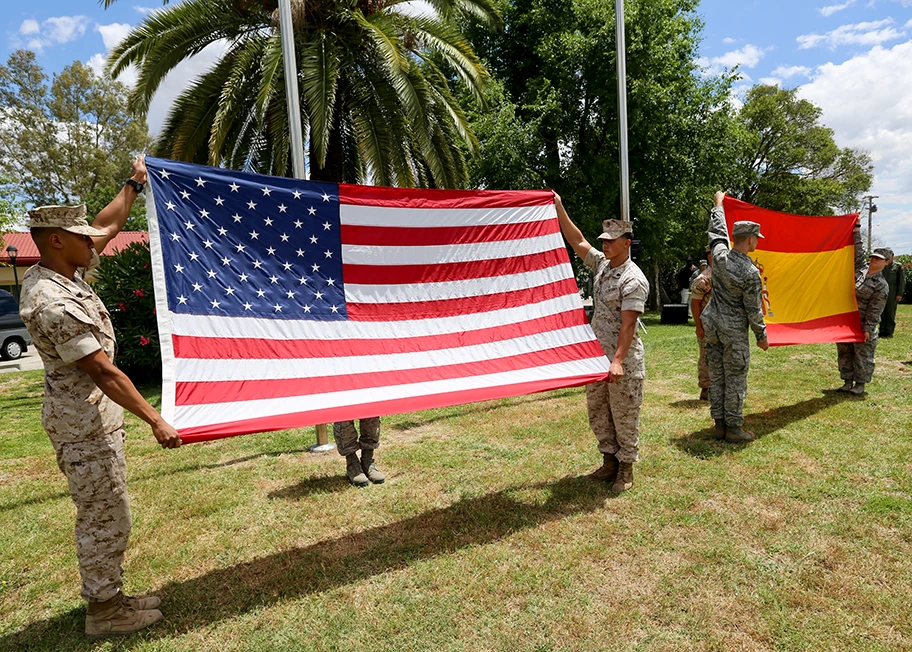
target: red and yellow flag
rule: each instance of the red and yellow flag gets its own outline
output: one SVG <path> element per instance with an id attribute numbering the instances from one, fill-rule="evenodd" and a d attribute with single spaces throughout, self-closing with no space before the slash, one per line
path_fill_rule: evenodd
<path id="1" fill-rule="evenodd" d="M 853 227 L 859 214 L 835 216 L 800 216 L 768 210 L 726 196 L 724 206 L 729 234 L 735 221 L 747 220 L 760 223 L 763 236 L 756 250 L 750 256 L 759 270 L 763 286 L 762 304 L 770 345 L 780 345 L 864 341 L 855 295 Z"/>

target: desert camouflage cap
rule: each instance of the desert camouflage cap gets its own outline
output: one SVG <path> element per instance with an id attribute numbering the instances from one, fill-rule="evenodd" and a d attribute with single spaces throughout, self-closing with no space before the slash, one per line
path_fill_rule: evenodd
<path id="1" fill-rule="evenodd" d="M 86 219 L 86 206 L 82 204 L 77 206 L 42 206 L 28 211 L 30 219 L 29 228 L 41 228 L 56 227 L 77 234 L 99 237 L 106 235 L 104 232 L 89 226 Z"/>
<path id="2" fill-rule="evenodd" d="M 887 248 L 877 248 L 872 252 L 871 257 L 875 257 L 880 258 L 885 260 L 889 260 L 893 257 L 893 253 L 891 249 Z"/>
<path id="3" fill-rule="evenodd" d="M 758 223 L 750 221 L 738 221 L 733 224 L 732 235 L 735 236 L 756 236 L 761 238 L 765 237 L 760 232 L 760 226 Z"/>
<path id="4" fill-rule="evenodd" d="M 633 226 L 632 222 L 619 220 L 610 219 L 603 221 L 603 233 L 596 239 L 603 240 L 611 240 L 616 239 L 622 236 L 626 233 L 633 233 Z"/>

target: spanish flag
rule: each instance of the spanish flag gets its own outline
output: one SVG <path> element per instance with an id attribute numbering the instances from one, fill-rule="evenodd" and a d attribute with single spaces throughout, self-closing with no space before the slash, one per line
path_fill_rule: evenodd
<path id="1" fill-rule="evenodd" d="M 762 305 L 770 345 L 782 345 L 836 342 L 856 342 L 864 340 L 855 295 L 853 227 L 858 217 L 858 213 L 838 216 L 800 216 L 768 210 L 726 196 L 724 206 L 729 234 L 735 221 L 747 220 L 759 223 L 764 236 L 751 256 L 760 273 L 762 284 Z"/>

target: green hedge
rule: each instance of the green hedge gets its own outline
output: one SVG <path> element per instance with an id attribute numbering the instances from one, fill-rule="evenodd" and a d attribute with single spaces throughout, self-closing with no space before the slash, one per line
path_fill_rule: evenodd
<path id="1" fill-rule="evenodd" d="M 155 309 L 150 250 L 147 243 L 132 243 L 112 255 L 102 257 L 101 262 L 95 271 L 96 281 L 93 287 L 110 312 L 118 343 L 116 364 L 136 382 L 152 382 L 161 379 L 161 358 Z"/>

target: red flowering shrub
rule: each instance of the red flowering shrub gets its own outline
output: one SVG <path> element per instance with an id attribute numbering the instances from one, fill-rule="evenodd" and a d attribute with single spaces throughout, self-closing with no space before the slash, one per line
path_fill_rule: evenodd
<path id="1" fill-rule="evenodd" d="M 94 289 L 110 311 L 118 343 L 116 364 L 136 382 L 151 382 L 161 379 L 161 361 L 154 298 L 149 246 L 144 243 L 133 243 L 110 256 L 103 256 L 95 274 Z"/>

